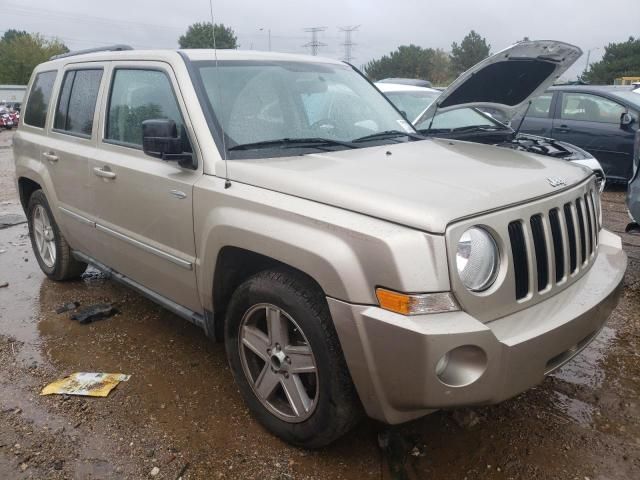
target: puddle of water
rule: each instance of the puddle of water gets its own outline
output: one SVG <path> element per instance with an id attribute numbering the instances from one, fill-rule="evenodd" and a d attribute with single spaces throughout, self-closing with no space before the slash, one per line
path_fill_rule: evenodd
<path id="1" fill-rule="evenodd" d="M 615 330 L 607 326 L 605 326 L 594 341 L 578 355 L 551 376 L 573 384 L 596 388 L 601 386 L 606 376 L 602 363 L 617 336 Z"/>
<path id="2" fill-rule="evenodd" d="M 593 422 L 593 417 L 597 408 L 583 401 L 568 396 L 557 391 L 553 392 L 556 397 L 556 404 L 566 415 L 578 424 L 582 426 L 591 426 Z"/>
<path id="3" fill-rule="evenodd" d="M 40 363 L 44 360 L 38 347 L 39 343 L 39 337 L 35 324 L 39 309 L 39 290 L 36 286 L 45 281 L 33 256 L 27 233 L 26 224 L 6 229 L 0 230 L 0 250 L 4 251 L 0 256 L 0 282 L 9 282 L 8 287 L 0 289 L 0 325 L 3 334 L 14 338 L 24 345 L 16 355 L 18 360 L 29 363 L 34 362 Z"/>

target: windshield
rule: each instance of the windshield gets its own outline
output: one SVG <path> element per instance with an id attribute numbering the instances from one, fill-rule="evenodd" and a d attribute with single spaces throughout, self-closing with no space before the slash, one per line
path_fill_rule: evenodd
<path id="1" fill-rule="evenodd" d="M 279 156 L 317 152 L 320 141 L 325 141 L 321 148 L 335 150 L 368 146 L 371 142 L 388 143 L 409 140 L 408 134 L 415 135 L 415 130 L 370 83 L 348 65 L 319 63 L 276 61 L 219 61 L 217 67 L 213 61 L 194 62 L 196 87 L 200 89 L 201 103 L 209 115 L 209 123 L 216 140 L 221 140 L 220 125 L 223 127 L 228 158 L 247 158 Z M 358 140 L 357 145 L 346 144 Z M 297 140 L 310 139 L 305 143 Z"/>
<path id="2" fill-rule="evenodd" d="M 436 115 L 431 126 L 431 131 L 467 129 L 471 127 L 486 128 L 498 128 L 503 129 L 507 127 L 492 119 L 487 115 L 473 108 L 461 108 L 440 113 Z M 428 129 L 432 119 L 428 117 L 423 119 L 415 127 L 420 131 Z"/>
<path id="3" fill-rule="evenodd" d="M 385 94 L 399 110 L 405 112 L 407 116 L 412 122 L 416 120 L 419 115 L 440 95 L 440 92 L 420 91 L 400 91 L 396 92 L 385 92 Z"/>
<path id="4" fill-rule="evenodd" d="M 636 108 L 640 109 L 640 90 L 636 90 L 632 91 L 623 91 L 615 92 L 614 95 L 619 97 L 623 99 L 632 104 Z"/>

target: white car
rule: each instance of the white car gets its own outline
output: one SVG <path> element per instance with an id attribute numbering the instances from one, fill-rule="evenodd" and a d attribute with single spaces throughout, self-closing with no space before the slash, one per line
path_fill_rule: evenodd
<path id="1" fill-rule="evenodd" d="M 603 168 L 595 157 L 577 146 L 548 138 L 518 132 L 500 120 L 506 118 L 511 119 L 511 112 L 506 112 L 497 105 L 484 105 L 478 108 L 471 106 L 465 106 L 440 113 L 429 108 L 438 97 L 451 94 L 451 88 L 442 91 L 431 88 L 378 82 L 376 86 L 416 128 L 423 135 L 456 139 L 488 144 L 526 151 L 556 158 L 561 158 L 587 167 L 594 171 L 598 179 L 600 191 L 604 190 L 606 180 Z M 456 80 L 454 88 L 459 88 L 462 83 Z M 484 61 L 472 69 L 482 68 Z"/>
<path id="2" fill-rule="evenodd" d="M 400 111 L 404 113 L 406 118 L 414 124 L 431 103 L 443 92 L 436 89 L 409 85 L 378 82 L 374 84 Z"/>

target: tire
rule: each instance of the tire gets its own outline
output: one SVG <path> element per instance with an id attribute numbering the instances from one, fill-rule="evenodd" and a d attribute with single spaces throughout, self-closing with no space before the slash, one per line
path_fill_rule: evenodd
<path id="1" fill-rule="evenodd" d="M 225 321 L 225 345 L 231 369 L 242 396 L 256 419 L 267 429 L 291 444 L 306 448 L 319 448 L 332 442 L 349 431 L 362 416 L 362 409 L 345 362 L 324 295 L 315 283 L 302 274 L 287 270 L 270 270 L 258 273 L 240 286 L 232 296 Z M 280 325 L 280 331 L 286 331 L 284 337 L 275 333 L 278 329 L 267 325 Z M 290 401 L 285 392 L 285 386 L 295 393 Z M 255 350 L 244 344 L 245 340 L 255 346 Z M 286 341 L 278 347 L 278 340 L 286 337 Z M 257 392 L 268 392 L 272 395 L 265 397 Z"/>
<path id="2" fill-rule="evenodd" d="M 57 281 L 64 281 L 79 278 L 86 269 L 88 265 L 75 259 L 67 242 L 60 230 L 53 216 L 47 200 L 42 190 L 36 190 L 31 196 L 28 203 L 27 213 L 29 233 L 34 254 L 41 269 L 50 279 Z M 40 222 L 42 222 L 45 233 L 41 233 Z"/>

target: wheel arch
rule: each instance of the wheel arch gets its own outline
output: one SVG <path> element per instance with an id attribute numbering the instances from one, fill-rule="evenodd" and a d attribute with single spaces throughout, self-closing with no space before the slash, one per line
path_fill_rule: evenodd
<path id="1" fill-rule="evenodd" d="M 219 250 L 213 275 L 213 289 L 212 294 L 214 319 L 224 319 L 231 297 L 237 288 L 248 279 L 260 272 L 267 270 L 286 270 L 304 277 L 325 296 L 326 294 L 320 284 L 310 275 L 296 267 L 267 255 L 236 246 L 226 245 Z M 219 339 L 223 338 L 224 320 L 215 322 L 215 338 Z"/>
<path id="2" fill-rule="evenodd" d="M 18 178 L 18 191 L 21 204 L 24 210 L 26 211 L 28 207 L 29 200 L 32 194 L 37 190 L 42 189 L 42 186 L 37 182 L 27 177 L 23 176 Z"/>

